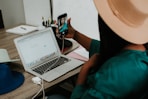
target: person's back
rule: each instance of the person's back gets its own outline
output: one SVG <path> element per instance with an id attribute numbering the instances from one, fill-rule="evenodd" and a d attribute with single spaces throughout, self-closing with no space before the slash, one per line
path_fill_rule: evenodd
<path id="1" fill-rule="evenodd" d="M 99 62 L 102 61 L 101 62 L 97 68 L 96 70 L 96 67 L 94 71 L 91 75 L 89 70 L 88 69 L 87 71 L 89 62 L 85 64 L 84 65 L 79 75 L 78 80 L 83 78 L 80 77 L 84 77 L 87 79 L 85 79 L 85 83 L 78 83 L 74 90 L 72 94 L 71 99 L 125 99 L 128 97 L 133 97 L 140 98 L 142 93 L 146 89 L 143 89 L 147 86 L 148 80 L 148 61 L 147 50 L 145 46 L 144 45 L 148 40 L 144 36 L 140 36 L 141 34 L 141 29 L 138 29 L 137 30 L 135 34 L 135 27 L 130 26 L 129 24 L 124 21 L 126 20 L 119 19 L 124 17 L 126 16 L 120 17 L 115 15 L 118 14 L 123 14 L 122 12 L 116 13 L 114 13 L 114 9 L 117 12 L 121 10 L 122 9 L 116 9 L 116 8 L 120 7 L 115 4 L 119 4 L 122 5 L 122 2 L 115 0 L 94 0 L 98 11 L 101 17 L 99 21 L 99 25 L 101 42 L 99 43 L 98 48 L 100 45 L 99 51 L 100 55 Z M 128 5 L 123 6 L 127 6 L 131 5 L 129 1 L 129 0 L 122 1 Z M 144 28 L 144 35 L 147 31 L 148 34 L 148 29 Z M 93 46 L 97 47 L 97 45 L 90 45 Z M 143 0 L 141 4 L 144 4 Z M 138 35 L 138 30 L 139 30 L 140 35 L 139 33 Z M 135 36 L 139 36 L 138 38 Z M 134 34 L 131 33 L 133 32 Z M 91 57 L 90 60 L 91 62 Z"/>
<path id="2" fill-rule="evenodd" d="M 93 0 L 100 15 L 99 19 L 100 41 L 95 40 L 80 34 L 79 32 L 72 30 L 74 33 L 73 38 L 85 47 L 89 52 L 90 59 L 83 65 L 77 79 L 76 85 L 71 95 L 71 99 L 138 99 L 142 99 L 146 97 L 146 93 L 147 91 L 144 87 L 148 88 L 148 53 L 146 45 L 148 41 L 148 31 L 147 27 L 148 21 L 145 21 L 144 18 L 147 18 L 148 16 L 140 17 L 144 15 L 143 14 L 142 10 L 148 9 L 148 7 L 139 10 L 135 9 L 135 6 L 140 7 L 138 6 L 148 4 L 148 2 L 143 0 L 138 2 L 129 2 L 129 0 Z M 144 23 L 139 24 L 140 20 L 141 22 L 143 17 Z M 132 19 L 138 20 L 138 22 L 133 22 Z M 131 15 L 130 11 L 134 11 Z M 135 13 L 136 17 L 132 17 Z M 123 8 L 130 8 L 128 10 Z"/>

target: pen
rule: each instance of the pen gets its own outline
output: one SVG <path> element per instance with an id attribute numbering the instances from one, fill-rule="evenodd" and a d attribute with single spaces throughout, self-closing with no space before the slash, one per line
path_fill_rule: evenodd
<path id="1" fill-rule="evenodd" d="M 23 27 L 19 27 L 22 28 L 20 29 L 27 30 L 27 29 Z"/>

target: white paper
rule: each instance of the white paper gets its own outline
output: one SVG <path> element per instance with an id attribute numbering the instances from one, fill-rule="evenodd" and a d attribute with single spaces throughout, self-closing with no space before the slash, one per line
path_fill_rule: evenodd
<path id="1" fill-rule="evenodd" d="M 81 47 L 73 51 L 76 53 L 86 58 L 89 58 L 89 52 L 84 49 L 86 48 Z"/>
<path id="2" fill-rule="evenodd" d="M 21 25 L 10 29 L 7 29 L 6 32 L 11 33 L 23 35 L 34 31 L 37 30 L 37 27 L 25 25 Z"/>
<path id="3" fill-rule="evenodd" d="M 11 60 L 6 49 L 0 49 L 0 63 L 10 62 L 19 61 L 21 60 L 19 59 L 15 59 Z"/>

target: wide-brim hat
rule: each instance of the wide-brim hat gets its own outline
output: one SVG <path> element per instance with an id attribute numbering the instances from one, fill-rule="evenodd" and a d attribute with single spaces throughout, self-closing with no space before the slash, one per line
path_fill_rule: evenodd
<path id="1" fill-rule="evenodd" d="M 0 64 L 0 95 L 3 94 L 7 93 L 17 88 L 21 85 L 22 85 L 24 81 L 24 77 L 23 74 L 19 73 L 21 72 L 11 71 L 8 65 L 6 64 Z"/>
<path id="2" fill-rule="evenodd" d="M 98 11 L 99 14 L 106 24 L 119 36 L 127 41 L 131 42 L 132 43 L 139 44 L 143 44 L 148 42 L 148 0 L 94 0 L 94 2 Z"/>

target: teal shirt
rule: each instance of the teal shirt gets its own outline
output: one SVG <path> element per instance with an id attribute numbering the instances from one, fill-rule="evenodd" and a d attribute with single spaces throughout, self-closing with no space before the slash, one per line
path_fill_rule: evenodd
<path id="1" fill-rule="evenodd" d="M 71 99 L 119 99 L 124 98 L 127 94 L 138 91 L 142 86 L 146 84 L 148 76 L 148 58 L 147 53 L 146 51 L 128 50 L 123 50 L 117 55 L 111 58 L 103 64 L 99 70 L 93 74 L 89 75 L 87 79 L 88 84 L 87 86 L 81 85 L 77 85 L 74 89 L 71 96 Z M 100 42 L 95 40 L 92 40 L 90 52 L 90 56 L 97 52 L 99 52 Z"/>

